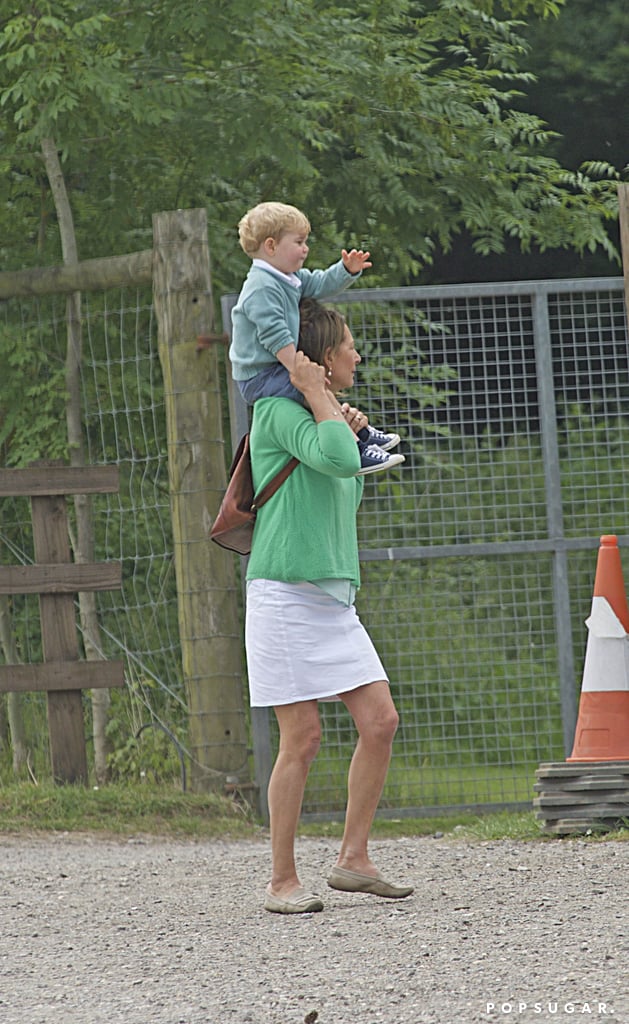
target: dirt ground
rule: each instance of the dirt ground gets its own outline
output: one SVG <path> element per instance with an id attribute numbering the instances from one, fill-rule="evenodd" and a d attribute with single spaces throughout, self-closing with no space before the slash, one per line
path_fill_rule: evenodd
<path id="1" fill-rule="evenodd" d="M 400 902 L 332 891 L 324 882 L 338 850 L 336 839 L 300 839 L 297 846 L 303 882 L 326 900 L 323 913 L 289 917 L 267 913 L 262 906 L 270 855 L 268 840 L 177 842 L 141 838 L 115 841 L 66 834 L 47 837 L 0 837 L 0 1024 L 308 1024 L 464 1024 L 598 1021 L 629 1024 L 629 843 L 555 839 L 545 842 L 475 842 L 432 837 L 374 840 L 371 853 L 387 877 L 414 882 L 415 894 Z"/>

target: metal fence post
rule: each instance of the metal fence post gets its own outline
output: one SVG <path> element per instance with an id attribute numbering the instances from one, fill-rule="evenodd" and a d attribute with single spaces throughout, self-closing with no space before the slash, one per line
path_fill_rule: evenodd
<path id="1" fill-rule="evenodd" d="M 553 544 L 553 565 L 552 569 L 554 610 L 556 629 L 559 679 L 564 748 L 567 756 L 572 748 L 577 715 L 577 705 L 575 687 L 572 628 L 571 623 L 567 555 L 564 532 L 559 455 L 550 327 L 548 311 L 548 291 L 532 286 L 532 302 L 541 438 L 546 494 L 546 510 L 548 534 Z"/>

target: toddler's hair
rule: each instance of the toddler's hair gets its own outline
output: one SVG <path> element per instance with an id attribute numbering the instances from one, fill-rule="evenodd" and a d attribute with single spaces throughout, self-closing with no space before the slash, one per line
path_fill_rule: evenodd
<path id="1" fill-rule="evenodd" d="M 329 348 L 333 353 L 337 350 L 343 341 L 345 334 L 345 319 L 338 311 L 325 307 L 313 298 L 304 298 L 300 304 L 300 324 L 298 348 L 313 361 L 323 365 L 325 353 Z"/>
<path id="2" fill-rule="evenodd" d="M 293 230 L 310 234 L 310 224 L 307 217 L 297 207 L 277 202 L 265 202 L 257 205 L 249 210 L 241 219 L 238 226 L 240 244 L 247 255 L 253 257 L 267 238 L 272 238 L 278 241 L 285 232 Z"/>

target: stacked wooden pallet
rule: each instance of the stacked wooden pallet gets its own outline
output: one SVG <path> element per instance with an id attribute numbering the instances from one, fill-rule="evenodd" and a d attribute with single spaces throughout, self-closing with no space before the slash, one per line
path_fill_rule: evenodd
<path id="1" fill-rule="evenodd" d="M 538 795 L 534 798 L 533 803 L 537 818 L 544 823 L 544 831 L 557 835 L 584 834 L 590 832 L 607 831 L 629 823 L 629 760 L 609 762 L 577 762 L 541 763 L 536 773 L 534 789 Z"/>

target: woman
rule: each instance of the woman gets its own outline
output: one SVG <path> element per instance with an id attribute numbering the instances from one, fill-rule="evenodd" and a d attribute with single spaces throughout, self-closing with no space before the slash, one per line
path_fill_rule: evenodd
<path id="1" fill-rule="evenodd" d="M 412 887 L 394 885 L 383 878 L 368 855 L 368 836 L 385 781 L 398 720 L 385 671 L 369 637 L 357 617 L 352 601 L 360 581 L 355 514 L 365 485 L 356 474 L 361 462 L 354 432 L 367 423 L 359 411 L 344 405 L 342 418 L 327 399 L 328 388 L 335 392 L 351 388 L 360 358 L 343 317 L 312 300 L 302 302 L 299 346 L 291 381 L 305 396 L 306 407 L 285 398 L 263 398 L 256 403 L 250 439 L 254 484 L 257 491 L 294 455 L 301 463 L 258 514 L 247 574 L 246 650 L 252 706 L 273 706 L 279 727 L 279 750 L 268 788 L 272 854 L 272 876 L 266 892 L 265 909 L 284 914 L 320 911 L 323 901 L 303 888 L 295 865 L 294 844 L 309 767 L 318 752 L 321 734 L 318 700 L 342 699 L 354 721 L 359 736 L 349 770 L 345 828 L 337 863 L 327 880 L 330 888 L 400 899 L 412 893 Z"/>

